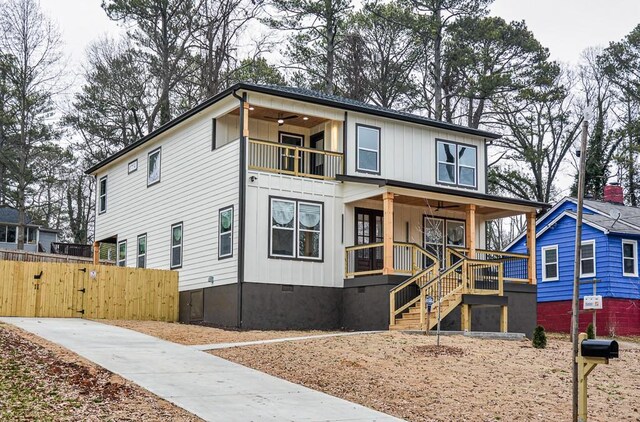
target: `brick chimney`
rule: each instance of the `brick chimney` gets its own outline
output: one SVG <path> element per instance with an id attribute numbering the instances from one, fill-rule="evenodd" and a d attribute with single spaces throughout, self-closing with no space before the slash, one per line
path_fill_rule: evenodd
<path id="1" fill-rule="evenodd" d="M 613 203 L 624 205 L 623 194 L 623 188 L 617 183 L 610 183 L 604 187 L 604 201 L 608 202 Z"/>

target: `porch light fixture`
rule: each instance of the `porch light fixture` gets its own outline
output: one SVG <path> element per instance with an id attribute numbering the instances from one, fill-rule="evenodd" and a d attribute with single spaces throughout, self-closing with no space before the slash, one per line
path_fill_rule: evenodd
<path id="1" fill-rule="evenodd" d="M 309 120 L 309 117 L 305 116 L 303 118 L 304 122 L 305 121 Z"/>
<path id="2" fill-rule="evenodd" d="M 284 124 L 284 120 L 280 118 L 280 119 L 277 120 L 277 123 L 281 125 Z"/>
<path id="3" fill-rule="evenodd" d="M 249 109 L 250 111 L 254 111 L 256 109 L 252 106 L 250 106 Z"/>

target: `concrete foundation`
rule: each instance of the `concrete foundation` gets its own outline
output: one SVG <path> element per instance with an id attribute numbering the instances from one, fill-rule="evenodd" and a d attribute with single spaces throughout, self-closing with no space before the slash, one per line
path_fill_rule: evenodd
<path id="1" fill-rule="evenodd" d="M 345 280 L 345 288 L 298 286 L 264 283 L 242 283 L 242 329 L 308 329 L 331 330 L 343 329 L 355 331 L 374 330 L 386 330 L 389 326 L 389 290 L 407 278 L 402 276 L 372 276 Z M 500 305 L 506 302 L 508 306 L 508 332 L 519 332 L 531 336 L 536 324 L 536 286 L 505 283 L 505 298 L 465 295 L 466 302 L 472 305 L 472 331 L 498 332 L 500 328 Z M 180 322 L 202 322 L 225 327 L 237 327 L 237 284 L 233 284 L 183 292 L 180 293 Z M 441 330 L 459 331 L 461 327 L 459 307 L 442 320 Z"/>

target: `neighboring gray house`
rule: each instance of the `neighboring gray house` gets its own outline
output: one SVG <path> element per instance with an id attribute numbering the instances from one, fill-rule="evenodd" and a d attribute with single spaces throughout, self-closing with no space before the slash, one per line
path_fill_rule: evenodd
<path id="1" fill-rule="evenodd" d="M 58 241 L 58 230 L 45 228 L 33 223 L 31 218 L 28 214 L 26 217 L 26 229 L 24 250 L 30 252 L 50 252 L 51 248 L 51 243 Z M 17 249 L 18 210 L 10 207 L 0 207 L 0 249 L 6 249 L 13 250 Z"/>

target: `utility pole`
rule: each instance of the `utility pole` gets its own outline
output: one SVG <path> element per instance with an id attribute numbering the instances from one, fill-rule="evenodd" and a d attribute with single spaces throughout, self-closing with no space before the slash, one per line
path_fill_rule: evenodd
<path id="1" fill-rule="evenodd" d="M 573 421 L 578 422 L 578 342 L 579 302 L 580 271 L 581 269 L 581 246 L 583 203 L 584 196 L 587 146 L 588 118 L 589 111 L 585 110 L 582 123 L 581 146 L 579 151 L 580 163 L 579 170 L 576 225 L 574 275 L 571 329 L 571 334 L 573 346 L 572 359 L 572 387 Z"/>

